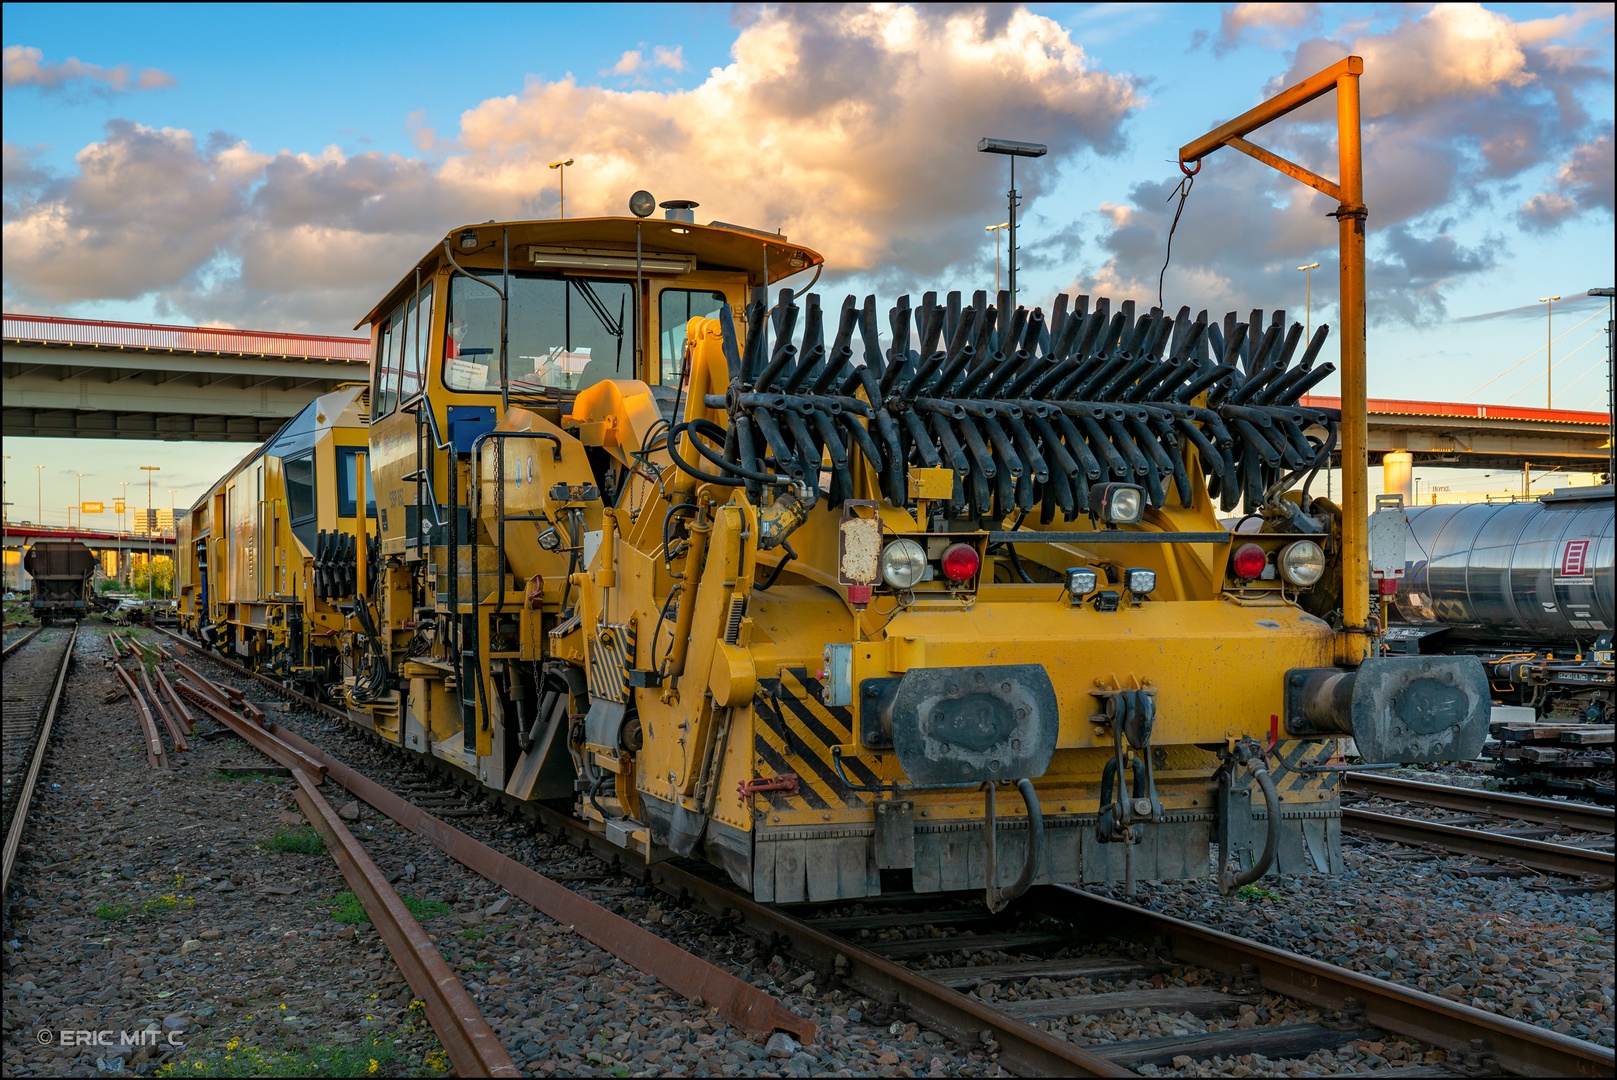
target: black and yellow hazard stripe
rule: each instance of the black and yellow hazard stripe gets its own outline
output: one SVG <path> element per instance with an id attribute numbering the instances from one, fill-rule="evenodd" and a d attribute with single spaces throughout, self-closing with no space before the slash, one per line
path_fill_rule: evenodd
<path id="1" fill-rule="evenodd" d="M 1278 767 L 1271 772 L 1278 791 L 1307 791 L 1333 789 L 1338 786 L 1340 774 L 1332 772 L 1310 772 L 1305 769 L 1326 765 L 1336 749 L 1336 740 L 1283 740 L 1277 747 Z"/>
<path id="2" fill-rule="evenodd" d="M 636 650 L 636 630 L 634 622 L 622 624 L 599 624 L 589 647 L 589 660 L 587 675 L 589 692 L 592 698 L 624 703 L 629 701 L 628 673 Z"/>
<path id="3" fill-rule="evenodd" d="M 822 685 L 803 668 L 782 669 L 777 678 L 761 678 L 754 700 L 755 726 L 755 752 L 762 767 L 775 775 L 794 772 L 799 778 L 797 797 L 778 792 L 765 793 L 774 809 L 837 809 L 862 803 L 837 774 L 831 758 L 831 747 L 852 742 L 852 713 L 847 707 L 827 706 L 821 701 Z M 850 780 L 857 784 L 877 784 L 877 774 L 857 759 L 843 758 L 842 765 Z"/>

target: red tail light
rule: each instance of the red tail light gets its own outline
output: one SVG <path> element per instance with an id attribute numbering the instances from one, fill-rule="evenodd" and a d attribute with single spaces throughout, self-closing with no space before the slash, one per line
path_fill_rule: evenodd
<path id="1" fill-rule="evenodd" d="M 1231 560 L 1235 576 L 1248 580 L 1260 577 L 1267 563 L 1267 558 L 1263 549 L 1254 544 L 1248 543 L 1237 548 Z"/>
<path id="2" fill-rule="evenodd" d="M 968 580 L 976 574 L 980 565 L 980 559 L 974 547 L 966 543 L 956 543 L 944 551 L 941 562 L 943 573 L 950 581 L 958 583 Z"/>

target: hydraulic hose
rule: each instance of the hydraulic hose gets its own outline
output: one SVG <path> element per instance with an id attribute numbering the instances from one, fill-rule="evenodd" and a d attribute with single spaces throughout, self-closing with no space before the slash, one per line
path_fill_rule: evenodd
<path id="1" fill-rule="evenodd" d="M 1263 792 L 1267 817 L 1266 839 L 1262 854 L 1251 869 L 1234 875 L 1230 874 L 1225 863 L 1226 854 L 1221 848 L 1219 886 L 1221 895 L 1228 896 L 1237 889 L 1260 879 L 1269 870 L 1279 846 L 1282 808 L 1279 796 L 1265 763 L 1261 756 L 1246 761 L 1246 767 Z"/>
<path id="2" fill-rule="evenodd" d="M 1030 779 L 1022 778 L 1015 783 L 1027 809 L 1028 833 L 1026 858 L 1023 869 L 1017 880 L 1003 890 L 995 885 L 996 870 L 993 807 L 993 781 L 989 781 L 988 812 L 987 875 L 986 903 L 991 912 L 997 912 L 1028 890 L 1039 872 L 1044 842 L 1044 826 L 1038 798 Z"/>

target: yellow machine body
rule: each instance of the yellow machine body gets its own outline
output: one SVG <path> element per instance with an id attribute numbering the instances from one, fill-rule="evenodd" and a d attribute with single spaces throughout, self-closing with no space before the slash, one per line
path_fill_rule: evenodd
<path id="1" fill-rule="evenodd" d="M 1361 652 L 1327 621 L 1345 590 L 1336 507 L 1290 490 L 1266 499 L 1260 532 L 1227 532 L 1206 476 L 1207 391 L 1188 400 L 1199 427 L 1157 458 L 1161 485 L 1136 516 L 1120 523 L 1096 504 L 1087 515 L 1028 504 L 1020 477 L 988 499 L 913 434 L 948 425 L 908 415 L 911 455 L 879 465 L 864 448 L 887 436 L 879 395 L 892 393 L 894 415 L 925 406 L 925 376 L 877 389 L 873 300 L 862 315 L 867 369 L 795 368 L 796 390 L 775 391 L 801 295 L 763 299 L 775 280 L 819 266 L 819 255 L 780 236 L 714 223 L 606 218 L 474 225 L 448 233 L 369 314 L 374 356 L 371 387 L 324 411 L 313 440 L 318 491 L 351 432 L 365 435 L 377 510 L 374 531 L 359 537 L 356 584 L 346 603 L 310 586 L 317 553 L 299 545 L 283 507 L 287 454 L 265 451 L 230 474 L 182 523 L 181 602 L 193 626 L 261 665 L 325 671 L 324 689 L 388 743 L 443 762 L 517 804 L 562 803 L 613 842 L 648 859 L 705 856 L 763 901 L 835 900 L 906 887 L 921 891 L 1208 874 L 1216 839 L 1238 866 L 1316 872 L 1340 868 L 1336 754 L 1353 673 L 1331 665 Z M 1442 725 L 1477 726 L 1439 692 L 1421 687 L 1394 702 L 1351 703 L 1355 727 L 1371 712 L 1438 732 L 1408 754 L 1443 755 Z M 1315 522 L 1327 565 L 1312 590 L 1273 571 L 1302 534 L 1292 521 Z M 1041 313 L 1010 312 L 1001 296 L 1008 355 L 1023 329 L 1060 375 Z M 900 544 L 926 563 L 925 574 L 898 588 L 885 567 Z M 774 419 L 800 448 L 839 423 L 797 478 Z M 768 322 L 779 339 L 769 374 L 748 367 Z M 1238 548 L 1259 549 L 1265 573 L 1237 576 L 1231 560 Z M 304 653 L 296 655 L 285 627 L 287 604 L 303 608 Z M 1283 825 L 1266 843 L 1259 772 Z M 320 521 L 352 533 L 362 521 L 322 502 Z M 944 358 L 903 360 L 904 328 L 887 363 L 935 371 Z M 959 581 L 938 569 L 969 549 L 973 570 Z M 1171 359 L 1192 365 L 1205 316 Z M 1086 326 L 1130 330 L 1133 318 L 1106 321 L 1102 300 Z M 1171 324 L 1155 312 L 1139 321 L 1141 342 Z M 935 409 L 980 409 L 968 389 Z M 330 640 L 342 659 L 308 652 L 313 640 Z M 1039 449 L 1017 428 L 1031 470 Z M 1113 397 L 1138 385 L 1119 375 Z"/>

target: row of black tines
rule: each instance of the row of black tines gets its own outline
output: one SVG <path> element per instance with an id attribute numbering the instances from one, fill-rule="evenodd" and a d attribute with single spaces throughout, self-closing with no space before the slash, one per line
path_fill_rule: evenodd
<path id="1" fill-rule="evenodd" d="M 1299 406 L 1299 399 L 1336 368 L 1316 361 L 1329 331 L 1323 324 L 1299 354 L 1303 328 L 1277 311 L 1265 327 L 1261 309 L 1242 322 L 1232 311 L 1221 325 L 1184 307 L 1172 318 L 1156 308 L 1137 316 L 1133 303 L 1058 295 L 1050 313 L 1011 306 L 1007 291 L 991 306 L 982 290 L 964 307 L 955 291 L 941 304 L 928 292 L 917 307 L 905 296 L 888 312 L 889 346 L 880 346 L 875 297 L 844 299 L 828 346 L 820 297 L 782 289 L 773 307 L 760 289 L 748 309 L 746 341 L 738 342 L 727 310 L 721 314 L 731 391 L 706 403 L 728 409 L 729 425 L 677 425 L 724 448 L 696 447 L 728 483 L 745 484 L 756 503 L 769 485 L 794 485 L 838 505 L 855 493 L 848 458 L 856 447 L 876 470 L 884 499 L 896 506 L 909 504 L 908 466 L 951 467 L 957 477 L 949 514 L 997 519 L 1038 509 L 1042 523 L 1092 514 L 1090 486 L 1107 481 L 1138 483 L 1153 506 L 1165 506 L 1170 483 L 1182 507 L 1193 505 L 1184 444 L 1197 448 L 1192 460 L 1226 512 L 1245 499 L 1248 510 L 1330 461 L 1339 411 Z M 822 462 L 828 454 L 832 468 L 822 480 Z"/>

